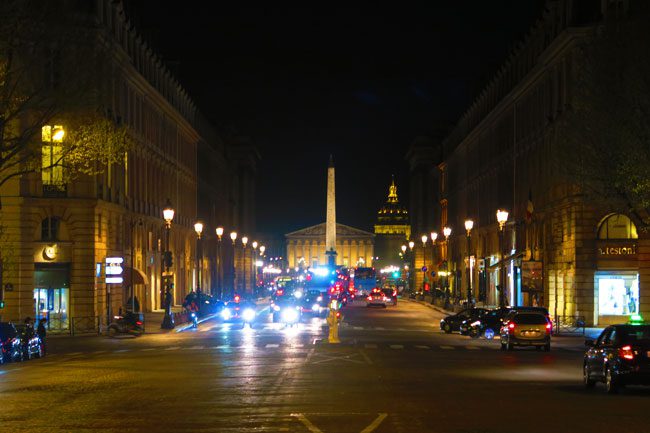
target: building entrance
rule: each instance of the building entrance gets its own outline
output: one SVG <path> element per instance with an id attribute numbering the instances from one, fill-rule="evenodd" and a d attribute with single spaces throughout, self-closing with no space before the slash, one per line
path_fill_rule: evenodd
<path id="1" fill-rule="evenodd" d="M 69 329 L 69 269 L 68 265 L 52 264 L 36 264 L 33 295 L 34 301 L 34 314 L 36 318 L 47 318 L 49 329 L 60 330 Z"/>

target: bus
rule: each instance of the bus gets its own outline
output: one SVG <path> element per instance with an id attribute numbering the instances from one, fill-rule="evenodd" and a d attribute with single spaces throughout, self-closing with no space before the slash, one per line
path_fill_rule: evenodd
<path id="1" fill-rule="evenodd" d="M 377 287 L 377 281 L 376 272 L 374 268 L 368 267 L 357 267 L 354 270 L 353 278 L 354 288 L 356 292 L 359 297 L 367 296 L 371 292 L 373 288 Z"/>

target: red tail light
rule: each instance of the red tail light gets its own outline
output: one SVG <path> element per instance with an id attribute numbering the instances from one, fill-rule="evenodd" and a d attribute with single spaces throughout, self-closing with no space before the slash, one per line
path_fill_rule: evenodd
<path id="1" fill-rule="evenodd" d="M 619 356 L 625 359 L 629 360 L 633 360 L 634 358 L 634 354 L 630 345 L 627 345 L 620 348 L 619 349 Z"/>
<path id="2" fill-rule="evenodd" d="M 137 323 L 135 324 L 141 326 L 143 323 L 144 322 L 138 321 L 134 322 Z"/>
<path id="3" fill-rule="evenodd" d="M 368 296 L 367 299 L 367 300 L 372 301 L 372 296 Z"/>
<path id="4" fill-rule="evenodd" d="M 514 333 L 515 325 L 513 322 L 509 322 L 511 323 L 508 323 L 508 330 L 510 334 Z"/>
<path id="5" fill-rule="evenodd" d="M 546 326 L 546 333 L 550 333 L 551 331 L 551 327 L 552 327 L 551 323 L 547 323 Z"/>
<path id="6" fill-rule="evenodd" d="M 240 296 L 238 295 L 237 294 L 234 298 L 234 299 L 237 304 L 240 300 Z"/>
<path id="7" fill-rule="evenodd" d="M 337 312 L 336 315 L 337 318 L 340 318 L 341 315 L 340 312 Z"/>

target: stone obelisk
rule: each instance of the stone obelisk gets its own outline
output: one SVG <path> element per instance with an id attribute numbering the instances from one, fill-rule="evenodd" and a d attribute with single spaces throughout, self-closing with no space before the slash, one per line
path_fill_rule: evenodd
<path id="1" fill-rule="evenodd" d="M 335 169 L 332 154 L 330 158 L 327 175 L 327 197 L 326 220 L 326 254 L 328 258 L 328 267 L 333 270 L 336 266 L 336 203 L 335 190 Z"/>

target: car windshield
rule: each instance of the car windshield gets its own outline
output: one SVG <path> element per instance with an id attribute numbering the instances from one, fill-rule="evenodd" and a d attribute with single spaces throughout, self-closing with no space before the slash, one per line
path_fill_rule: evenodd
<path id="1" fill-rule="evenodd" d="M 620 339 L 622 343 L 631 344 L 637 343 L 650 344 L 650 325 L 632 325 L 628 326 L 619 327 L 616 331 L 617 338 L 621 338 Z"/>
<path id="2" fill-rule="evenodd" d="M 546 324 L 547 320 L 543 314 L 529 313 L 520 313 L 515 315 L 513 319 L 512 319 L 514 323 L 521 324 Z"/>

